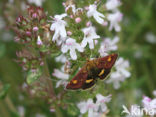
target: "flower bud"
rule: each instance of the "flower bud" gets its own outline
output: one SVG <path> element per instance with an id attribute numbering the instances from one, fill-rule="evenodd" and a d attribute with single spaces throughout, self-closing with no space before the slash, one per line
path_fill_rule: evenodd
<path id="1" fill-rule="evenodd" d="M 36 25 L 34 28 L 33 26 L 33 31 L 37 32 L 39 29 Z"/>
<path id="2" fill-rule="evenodd" d="M 76 23 L 80 23 L 81 22 L 81 18 L 79 17 L 78 16 L 75 20 Z"/>

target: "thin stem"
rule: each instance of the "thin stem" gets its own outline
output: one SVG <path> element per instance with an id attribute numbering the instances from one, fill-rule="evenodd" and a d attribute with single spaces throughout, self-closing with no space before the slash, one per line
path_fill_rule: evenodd
<path id="1" fill-rule="evenodd" d="M 50 95 L 51 98 L 54 98 L 55 97 L 55 93 L 53 89 L 53 85 L 50 79 L 50 75 L 49 70 L 46 59 L 44 61 L 45 66 L 44 64 L 44 73 L 46 82 L 48 86 L 48 91 Z"/>
<path id="2" fill-rule="evenodd" d="M 7 105 L 12 112 L 16 112 L 17 114 L 17 111 L 15 107 L 9 97 L 6 97 L 5 101 Z"/>
<path id="3" fill-rule="evenodd" d="M 52 80 L 50 79 L 50 75 L 48 65 L 46 59 L 44 61 L 45 65 L 44 66 L 44 73 L 46 82 L 48 86 L 48 92 L 50 96 L 50 98 L 55 99 L 56 99 L 56 97 L 53 87 Z M 61 112 L 59 108 L 58 106 L 57 108 L 57 103 L 55 107 L 56 109 L 56 117 L 63 117 Z"/>

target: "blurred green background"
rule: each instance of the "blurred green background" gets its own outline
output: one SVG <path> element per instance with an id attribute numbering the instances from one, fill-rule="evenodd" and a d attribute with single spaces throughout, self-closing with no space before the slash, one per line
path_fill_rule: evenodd
<path id="1" fill-rule="evenodd" d="M 115 99 L 112 99 L 113 107 L 110 107 L 110 111 L 114 109 L 117 111 L 113 111 L 109 114 L 114 117 L 120 115 L 123 103 L 129 106 L 132 104 L 140 104 L 143 95 L 148 95 L 149 97 L 153 97 L 152 93 L 156 88 L 156 61 L 155 63 L 156 57 L 156 0 L 122 0 L 122 4 L 120 9 L 124 16 L 122 23 L 121 21 L 122 30 L 119 34 L 120 38 L 120 41 L 118 45 L 119 49 L 118 51 L 120 55 L 130 61 L 130 66 L 131 77 L 124 82 L 119 90 L 114 90 L 112 95 L 117 95 Z M 20 45 L 16 44 L 13 40 L 15 34 L 7 27 L 14 23 L 15 19 L 22 11 L 18 9 L 20 6 L 21 0 L 17 0 L 12 4 L 8 4 L 6 0 L 0 0 L 0 62 L 0 88 L 5 88 L 0 93 L 1 98 L 0 101 L 0 117 L 18 117 L 17 111 L 19 106 L 21 105 L 25 107 L 25 117 L 34 117 L 37 113 L 45 115 L 47 117 L 51 117 L 56 115 L 51 113 L 50 113 L 45 102 L 40 99 L 35 99 L 27 94 L 21 87 L 25 81 L 25 75 L 20 66 L 15 62 L 16 56 L 16 51 L 20 49 Z M 63 0 L 46 0 L 43 4 L 43 8 L 51 15 L 63 13 L 64 9 L 62 5 Z M 8 92 L 7 97 L 3 98 L 5 92 Z M 8 21 L 4 19 L 8 17 Z M 119 94 L 124 94 L 123 97 Z M 61 112 L 66 113 L 65 110 Z"/>

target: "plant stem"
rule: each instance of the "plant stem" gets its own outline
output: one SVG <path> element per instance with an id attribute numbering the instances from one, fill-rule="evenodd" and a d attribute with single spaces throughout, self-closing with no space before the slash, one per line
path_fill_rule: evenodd
<path id="1" fill-rule="evenodd" d="M 7 96 L 5 100 L 5 102 L 9 108 L 12 112 L 16 112 L 17 114 L 17 111 L 9 97 Z"/>
<path id="2" fill-rule="evenodd" d="M 56 95 L 53 88 L 52 80 L 50 79 L 50 75 L 48 65 L 46 59 L 44 61 L 45 66 L 44 64 L 44 75 L 46 76 L 45 79 L 48 86 L 48 93 L 50 96 L 50 98 L 55 99 L 56 99 Z M 56 109 L 55 113 L 56 111 L 56 117 L 63 117 L 61 112 L 59 108 L 58 106 L 57 108 L 57 103 L 55 107 Z"/>
<path id="3" fill-rule="evenodd" d="M 46 82 L 48 86 L 48 93 L 49 93 L 51 98 L 54 98 L 55 97 L 55 93 L 53 89 L 53 85 L 51 81 L 50 76 L 49 70 L 46 59 L 44 61 L 45 66 L 44 64 L 44 73 Z"/>

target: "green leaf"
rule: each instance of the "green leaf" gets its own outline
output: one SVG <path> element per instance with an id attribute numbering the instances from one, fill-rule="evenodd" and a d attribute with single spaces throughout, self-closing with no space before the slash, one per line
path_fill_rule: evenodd
<path id="1" fill-rule="evenodd" d="M 77 116 L 79 113 L 78 107 L 77 109 L 75 105 L 70 105 L 67 110 L 68 114 L 73 116 Z"/>
<path id="2" fill-rule="evenodd" d="M 34 72 L 32 72 L 32 70 L 29 71 L 27 76 L 27 80 L 26 78 L 28 84 L 31 84 L 39 78 L 42 74 L 42 73 L 41 69 L 38 69 Z"/>
<path id="3" fill-rule="evenodd" d="M 47 46 L 43 45 L 42 45 L 40 49 L 41 52 L 47 52 L 49 50 Z"/>
<path id="4" fill-rule="evenodd" d="M 10 84 L 7 84 L 3 86 L 3 87 L 0 91 L 0 99 L 4 99 L 6 96 L 10 87 Z"/>

